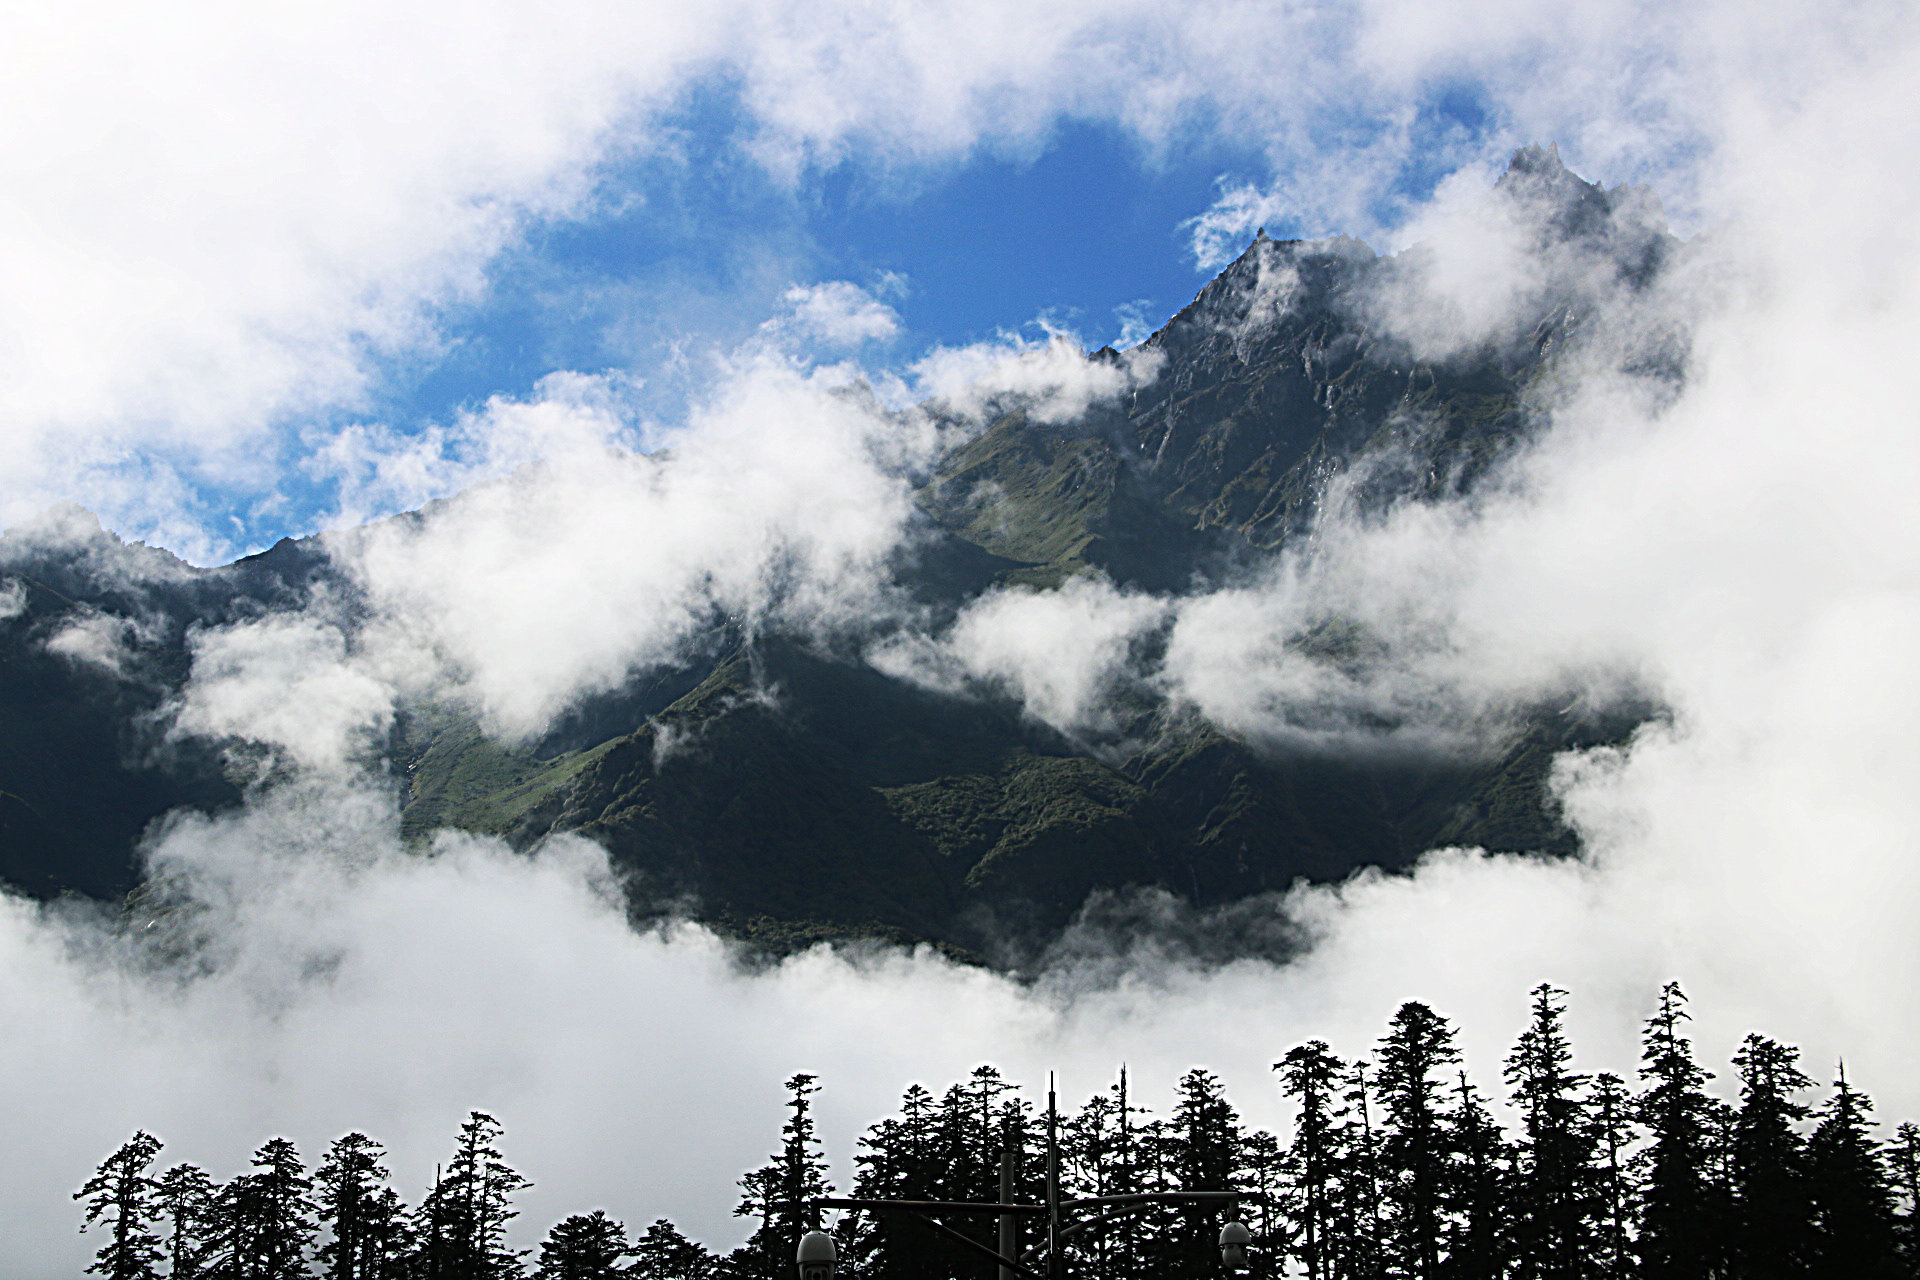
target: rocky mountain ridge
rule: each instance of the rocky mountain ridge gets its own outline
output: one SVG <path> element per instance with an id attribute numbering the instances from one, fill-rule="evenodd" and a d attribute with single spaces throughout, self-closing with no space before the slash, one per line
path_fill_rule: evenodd
<path id="1" fill-rule="evenodd" d="M 1128 709 L 1128 733 L 1097 748 L 1038 723 L 1007 698 L 934 693 L 798 636 L 740 634 L 722 623 L 681 667 L 637 673 L 622 689 L 583 704 L 538 743 L 501 742 L 458 705 L 403 705 L 384 754 L 410 837 L 446 825 L 499 834 L 525 847 L 563 830 L 600 840 L 632 885 L 637 912 L 688 911 L 777 948 L 848 933 L 928 939 L 984 954 L 1008 936 L 1047 937 L 1098 891 L 1151 887 L 1209 906 L 1368 866 L 1396 867 L 1441 844 L 1565 852 L 1573 846 L 1546 793 L 1547 766 L 1559 749 L 1620 738 L 1645 709 L 1601 715 L 1538 707 L 1489 753 L 1461 757 L 1290 749 L 1242 740 L 1184 708 L 1147 699 Z M 1468 494 L 1529 438 L 1560 355 L 1580 340 L 1594 288 L 1645 289 L 1675 250 L 1640 192 L 1607 192 L 1568 173 L 1550 151 L 1518 152 L 1497 193 L 1555 265 L 1513 323 L 1439 349 L 1384 317 L 1420 266 L 1420 250 L 1382 258 L 1357 241 L 1276 242 L 1263 235 L 1138 350 L 1093 352 L 1094 360 L 1149 362 L 1158 372 L 1115 401 L 1058 422 L 1015 401 L 946 457 L 920 491 L 916 550 L 896 568 L 902 585 L 952 610 L 998 586 L 1051 587 L 1089 571 L 1140 591 L 1178 592 L 1229 579 L 1247 563 L 1309 537 L 1332 482 L 1368 460 L 1355 500 L 1382 506 Z M 189 672 L 188 630 L 297 608 L 319 581 L 349 594 L 320 539 L 294 540 L 220 569 L 196 570 L 155 549 L 123 544 L 69 510 L 0 539 L 0 571 L 17 603 L 0 627 L 0 877 L 30 893 L 114 896 L 136 886 L 138 834 L 173 807 L 217 809 L 241 803 L 245 786 L 215 744 L 166 733 L 167 710 Z M 1637 356 L 1680 372 L 1685 356 L 1669 348 Z"/>

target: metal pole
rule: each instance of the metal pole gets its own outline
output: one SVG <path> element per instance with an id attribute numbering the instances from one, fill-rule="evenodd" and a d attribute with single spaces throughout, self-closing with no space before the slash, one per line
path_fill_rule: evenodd
<path id="1" fill-rule="evenodd" d="M 1048 1274 L 1051 1280 L 1065 1280 L 1065 1266 L 1060 1251 L 1061 1220 L 1058 1173 L 1057 1120 L 1057 1104 L 1054 1077 L 1050 1071 L 1049 1084 L 1047 1128 L 1047 1184 L 1046 1189 L 1048 1213 Z"/>
<path id="2" fill-rule="evenodd" d="M 1122 1062 L 1119 1080 L 1120 1141 L 1121 1155 L 1120 1164 L 1121 1192 L 1130 1192 L 1138 1189 L 1139 1182 L 1136 1176 L 1130 1133 L 1130 1107 L 1128 1091 L 1128 1072 L 1126 1064 Z M 1134 1220 L 1129 1218 L 1123 1222 L 1120 1237 L 1114 1249 L 1123 1259 L 1135 1256 L 1135 1241 Z M 1107 1247 L 1103 1239 L 1102 1246 L 1104 1252 Z"/>
<path id="3" fill-rule="evenodd" d="M 1017 1217 L 1010 1213 L 1004 1213 L 999 1217 L 998 1232 L 999 1253 L 1005 1258 L 1018 1258 L 1018 1251 L 1016 1230 Z M 1014 1151 L 1010 1148 L 1003 1148 L 1000 1172 L 1000 1203 L 1011 1204 L 1014 1190 Z M 1014 1271 L 1004 1263 L 998 1267 L 998 1280 L 1015 1280 Z"/>

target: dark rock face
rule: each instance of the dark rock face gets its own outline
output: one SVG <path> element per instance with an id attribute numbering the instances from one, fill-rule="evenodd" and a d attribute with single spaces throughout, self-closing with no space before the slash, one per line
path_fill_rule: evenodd
<path id="1" fill-rule="evenodd" d="M 1179 589 L 1214 556 L 1239 548 L 1271 549 L 1307 532 L 1331 478 L 1360 458 L 1395 460 L 1373 483 L 1378 502 L 1432 499 L 1466 491 L 1532 428 L 1528 391 L 1582 335 L 1597 300 L 1647 285 L 1674 249 L 1651 195 L 1640 190 L 1605 191 L 1565 170 L 1554 150 L 1527 147 L 1497 185 L 1494 213 L 1510 219 L 1540 265 L 1540 278 L 1502 324 L 1442 357 L 1422 357 L 1392 321 L 1396 295 L 1418 287 L 1424 250 L 1383 259 L 1355 239 L 1278 243 L 1261 236 L 1139 350 L 1160 361 L 1160 374 L 1117 406 L 1064 426 L 1047 426 L 1012 413 L 948 460 L 928 490 L 928 506 L 945 524 L 992 552 L 1064 571 L 1097 566 L 1124 583 Z"/>
<path id="2" fill-rule="evenodd" d="M 49 513 L 59 529 L 27 528 L 0 538 L 0 574 L 18 605 L 0 625 L 0 879 L 42 897 L 67 892 L 110 898 L 130 890 L 139 880 L 133 847 L 150 822 L 178 806 L 219 809 L 238 803 L 241 794 L 225 777 L 216 751 L 207 744 L 169 742 L 162 723 L 167 701 L 187 676 L 186 627 L 193 619 L 226 617 L 235 598 L 219 579 L 152 548 L 121 543 L 78 509 Z"/>
<path id="3" fill-rule="evenodd" d="M 636 911 L 687 910 L 778 948 L 846 934 L 929 939 L 997 955 L 1010 936 L 1044 940 L 1099 890 L 1151 885 L 1207 906 L 1371 866 L 1398 867 L 1439 844 L 1565 852 L 1573 845 L 1546 795 L 1547 766 L 1558 749 L 1620 739 L 1646 709 L 1600 718 L 1540 710 L 1481 757 L 1319 751 L 1249 743 L 1150 697 L 1137 700 L 1120 740 L 1097 749 L 1037 726 L 1004 701 L 934 694 L 795 640 L 735 635 L 721 621 L 695 659 L 579 706 L 541 742 L 520 748 L 486 738 L 472 718 L 448 707 L 402 707 L 389 750 L 410 836 L 444 825 L 497 833 L 523 845 L 568 830 L 602 841 L 635 890 Z M 1675 250 L 1645 192 L 1604 191 L 1568 173 L 1551 150 L 1520 151 L 1495 196 L 1552 267 L 1516 319 L 1429 356 L 1392 323 L 1391 300 L 1420 269 L 1420 250 L 1385 259 L 1356 241 L 1256 242 L 1139 350 L 1094 357 L 1158 369 L 1133 392 L 1063 423 L 1014 405 L 946 459 L 920 493 L 925 527 L 894 568 L 901 587 L 938 618 L 996 584 L 1051 585 L 1090 569 L 1144 590 L 1177 591 L 1233 579 L 1246 563 L 1310 534 L 1335 477 L 1348 478 L 1347 500 L 1380 507 L 1461 495 L 1493 473 L 1533 432 L 1537 386 L 1581 339 L 1597 292 L 1645 289 Z M 318 582 L 352 606 L 318 539 L 290 542 L 222 569 L 200 570 L 98 531 L 97 525 L 50 540 L 19 530 L 0 541 L 0 577 L 23 584 L 24 609 L 0 627 L 0 878 L 35 894 L 120 895 L 135 883 L 134 844 L 146 824 L 172 807 L 221 808 L 242 798 L 213 745 L 168 740 L 165 710 L 186 677 L 188 629 L 300 606 Z M 122 670 L 106 672 L 51 652 L 50 634 L 94 615 L 128 619 Z"/>

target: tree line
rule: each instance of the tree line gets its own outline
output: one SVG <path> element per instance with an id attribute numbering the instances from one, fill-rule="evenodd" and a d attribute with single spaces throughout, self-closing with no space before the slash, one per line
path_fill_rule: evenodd
<path id="1" fill-rule="evenodd" d="M 1920 1276 L 1920 1129 L 1908 1122 L 1879 1137 L 1870 1099 L 1839 1072 L 1819 1101 L 1793 1047 L 1750 1033 L 1733 1056 L 1730 1097 L 1717 1096 L 1691 1047 L 1685 993 L 1669 983 L 1644 1029 L 1637 1081 L 1573 1071 L 1563 991 L 1545 983 L 1533 991 L 1529 1022 L 1501 1067 L 1510 1124 L 1469 1079 L 1449 1021 L 1418 1001 L 1401 1006 L 1371 1055 L 1344 1061 L 1317 1039 L 1292 1048 L 1273 1068 L 1293 1116 L 1288 1138 L 1245 1125 L 1211 1073 L 1195 1068 L 1179 1080 L 1170 1112 L 1156 1116 L 1130 1095 L 1126 1074 L 1060 1121 L 1060 1170 L 1066 1196 L 1233 1189 L 1255 1238 L 1253 1276 L 1325 1280 L 1883 1280 Z M 255 1151 L 249 1170 L 220 1185 L 191 1163 L 158 1170 L 161 1141 L 141 1131 L 106 1158 L 74 1198 L 84 1203 L 82 1230 L 103 1238 L 89 1274 L 138 1280 L 788 1280 L 798 1236 L 821 1225 L 836 1237 L 841 1275 L 863 1280 L 981 1280 L 992 1265 L 907 1215 L 859 1213 L 820 1223 L 811 1202 L 834 1193 L 812 1116 L 815 1076 L 790 1078 L 786 1121 L 770 1161 L 740 1178 L 735 1213 L 753 1224 L 744 1245 L 715 1253 L 661 1218 L 636 1235 L 598 1209 L 556 1222 L 537 1249 L 513 1249 L 506 1232 L 528 1180 L 503 1160 L 499 1122 L 477 1111 L 460 1128 L 451 1157 L 415 1206 L 393 1189 L 381 1146 L 360 1132 L 338 1138 L 310 1173 L 291 1141 L 274 1137 Z M 1004 1152 L 1020 1199 L 1039 1200 L 1045 1181 L 1045 1115 L 991 1065 L 937 1095 L 917 1084 L 857 1144 L 850 1195 L 877 1199 L 998 1201 Z M 1217 1273 L 1218 1209 L 1167 1207 L 1124 1218 L 1076 1243 L 1069 1273 L 1087 1280 L 1171 1280 Z M 991 1245 L 991 1218 L 954 1225 Z"/>

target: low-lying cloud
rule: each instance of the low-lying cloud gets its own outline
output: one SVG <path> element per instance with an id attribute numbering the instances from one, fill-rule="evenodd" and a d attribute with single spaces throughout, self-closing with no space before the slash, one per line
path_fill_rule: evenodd
<path id="1" fill-rule="evenodd" d="M 353 515 L 431 499 L 418 512 L 328 534 L 321 545 L 354 590 L 350 601 L 324 590 L 297 621 L 278 616 L 201 631 L 192 638 L 194 679 L 180 707 L 179 731 L 242 738 L 285 748 L 302 767 L 346 768 L 367 755 L 401 697 L 445 697 L 472 707 L 490 730 L 513 740 L 537 736 L 583 697 L 616 690 L 634 676 L 681 664 L 721 634 L 743 637 L 774 630 L 825 641 L 913 623 L 917 613 L 894 581 L 894 563 L 924 533 L 912 493 L 940 456 L 1010 404 L 1063 421 L 1152 378 L 1153 359 L 1092 360 L 1069 334 L 1038 343 L 1010 340 L 938 352 L 906 379 L 877 379 L 894 408 L 851 365 L 814 365 L 755 340 L 716 367 L 715 395 L 669 433 L 633 417 L 608 379 L 554 374 L 529 401 L 497 398 L 444 429 L 413 438 L 344 437 L 331 454 L 357 497 Z"/>
<path id="2" fill-rule="evenodd" d="M 894 636 L 868 650 L 867 661 L 888 674 L 957 696 L 992 690 L 1009 695 L 1034 719 L 1071 738 L 1109 735 L 1116 727 L 1114 688 L 1130 672 L 1132 646 L 1158 629 L 1172 605 L 1147 595 L 1119 590 L 1101 576 L 1080 575 L 1049 591 L 1019 586 L 995 590 L 968 604 L 940 638 L 913 633 Z"/>
<path id="3" fill-rule="evenodd" d="M 298 770 L 337 770 L 378 750 L 392 721 L 396 689 L 348 658 L 348 640 L 340 629 L 309 617 L 278 615 L 197 633 L 191 640 L 193 676 L 172 720 L 174 733 L 221 739 L 240 739 L 277 750 Z"/>

